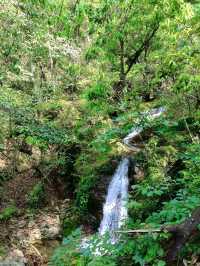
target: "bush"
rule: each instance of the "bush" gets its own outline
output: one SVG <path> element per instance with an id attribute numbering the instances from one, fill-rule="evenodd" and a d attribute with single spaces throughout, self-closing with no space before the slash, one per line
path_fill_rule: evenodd
<path id="1" fill-rule="evenodd" d="M 31 192 L 27 195 L 27 199 L 28 205 L 29 207 L 35 209 L 33 208 L 37 208 L 40 207 L 44 200 L 45 195 L 44 190 L 44 184 L 43 186 L 42 182 L 40 182 L 36 184 L 33 188 Z"/>
<path id="2" fill-rule="evenodd" d="M 17 209 L 15 205 L 9 205 L 11 206 L 7 207 L 0 212 L 0 222 L 2 221 L 6 221 L 13 217 L 16 213 L 17 211 Z"/>

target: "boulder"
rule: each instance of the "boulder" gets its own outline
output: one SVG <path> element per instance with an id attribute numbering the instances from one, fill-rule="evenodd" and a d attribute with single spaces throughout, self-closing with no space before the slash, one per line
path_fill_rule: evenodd
<path id="1" fill-rule="evenodd" d="M 5 259 L 5 260 L 0 261 L 0 265 L 2 264 L 8 266 L 24 266 L 27 262 L 27 260 L 24 255 L 22 251 L 18 249 L 14 249 L 10 250 L 10 251 Z"/>

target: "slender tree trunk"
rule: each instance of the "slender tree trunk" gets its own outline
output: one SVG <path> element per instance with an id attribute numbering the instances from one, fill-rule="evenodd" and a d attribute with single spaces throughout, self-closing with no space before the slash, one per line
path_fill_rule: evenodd
<path id="1" fill-rule="evenodd" d="M 121 87 L 124 88 L 126 83 L 126 78 L 125 69 L 124 54 L 124 41 L 122 40 L 120 40 L 120 79 Z"/>

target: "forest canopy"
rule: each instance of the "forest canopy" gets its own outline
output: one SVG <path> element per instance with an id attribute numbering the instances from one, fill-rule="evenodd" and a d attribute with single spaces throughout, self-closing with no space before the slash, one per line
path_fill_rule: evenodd
<path id="1" fill-rule="evenodd" d="M 0 209 L 0 263 L 15 259 L 20 254 L 23 265 L 82 266 L 150 265 L 154 266 L 175 265 L 200 265 L 200 185 L 200 22 L 200 1 L 179 0 L 0 0 L 0 7 Z M 109 184 L 122 158 L 130 160 L 128 172 L 129 183 L 126 207 L 129 215 L 120 230 L 118 240 L 114 245 L 109 242 L 109 234 L 99 238 L 99 228 L 103 215 L 103 205 L 105 201 Z M 138 147 L 137 152 L 124 144 L 123 140 L 134 128 L 143 129 L 131 141 Z M 158 108 L 163 108 L 164 112 L 157 119 L 149 119 L 144 115 Z M 41 238 L 33 243 L 32 234 L 34 225 L 39 226 Z M 58 223 L 59 227 L 55 234 L 50 230 L 43 229 Z M 81 248 L 85 237 L 90 239 L 89 248 Z M 95 254 L 97 245 L 103 245 L 103 252 L 99 255 Z"/>

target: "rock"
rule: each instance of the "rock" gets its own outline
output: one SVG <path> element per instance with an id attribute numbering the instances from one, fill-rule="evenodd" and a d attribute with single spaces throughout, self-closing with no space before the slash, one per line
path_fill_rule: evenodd
<path id="1" fill-rule="evenodd" d="M 34 167 L 37 167 L 39 164 L 41 160 L 41 152 L 39 148 L 33 147 L 32 150 L 32 154 L 31 159 L 32 157 L 33 162 L 32 162 Z"/>
<path id="2" fill-rule="evenodd" d="M 26 225 L 26 221 L 22 220 L 23 221 L 19 221 L 18 224 L 18 228 L 24 228 Z"/>
<path id="3" fill-rule="evenodd" d="M 30 221 L 25 229 L 20 227 L 16 233 L 16 235 L 17 239 L 22 243 L 32 243 L 30 244 L 40 243 L 44 240 L 55 240 L 60 238 L 61 230 L 61 223 L 59 217 L 59 215 L 55 214 L 42 214 L 37 217 L 34 221 Z"/>
<path id="4" fill-rule="evenodd" d="M 6 160 L 5 160 L 1 158 L 0 159 L 0 169 L 4 169 L 5 168 L 7 164 Z"/>
<path id="5" fill-rule="evenodd" d="M 2 261 L 3 265 L 10 266 L 8 265 L 13 266 L 22 266 L 26 264 L 27 262 L 27 261 L 22 251 L 18 249 L 12 249 L 9 253 L 7 257 Z"/>
<path id="6" fill-rule="evenodd" d="M 52 256 L 55 249 L 60 246 L 60 242 L 56 240 L 45 240 L 47 241 L 43 241 L 42 244 L 37 244 L 33 245 L 35 246 L 38 251 L 39 249 L 40 254 L 42 257 L 44 261 L 48 261 L 48 257 L 49 258 Z"/>
<path id="7" fill-rule="evenodd" d="M 34 167 L 37 167 L 39 165 L 41 158 L 41 151 L 37 148 L 33 147 L 35 148 L 32 148 L 32 152 L 31 156 L 29 153 L 29 155 L 25 153 L 21 152 L 19 153 L 18 158 L 17 167 L 17 171 L 20 173 L 22 173 L 31 169 Z"/>
<path id="8" fill-rule="evenodd" d="M 144 179 L 144 172 L 140 167 L 136 165 L 134 171 L 135 171 L 134 178 L 134 179 L 138 181 Z"/>
<path id="9" fill-rule="evenodd" d="M 26 154 L 22 153 L 19 153 L 18 158 L 17 167 L 17 171 L 20 173 L 27 171 L 30 169 L 31 169 L 30 157 Z"/>
<path id="10" fill-rule="evenodd" d="M 21 217 L 15 220 L 12 220 L 6 228 L 9 237 L 12 241 L 9 243 L 8 250 L 10 250 L 7 256 L 0 258 L 0 265 L 12 266 L 35 265 L 47 265 L 48 259 L 52 254 L 54 249 L 59 245 L 61 237 L 61 230 L 62 226 L 59 217 L 60 212 L 55 208 L 50 210 L 46 210 L 37 214 L 38 215 L 33 216 L 31 220 L 27 216 Z M 17 248 L 13 248 L 14 243 L 17 246 Z M 1 228 L 0 232 L 3 230 Z"/>
<path id="11" fill-rule="evenodd" d="M 58 216 L 50 217 L 52 216 L 47 216 L 45 220 L 41 223 L 41 231 L 43 239 L 56 239 L 60 237 L 61 230 L 61 226 L 59 216 L 57 215 Z"/>
<path id="12" fill-rule="evenodd" d="M 40 228 L 36 226 L 35 228 L 30 228 L 29 233 L 29 240 L 28 238 L 29 243 L 33 244 L 38 243 L 40 243 L 42 240 L 42 236 Z"/>
<path id="13" fill-rule="evenodd" d="M 44 214 L 43 216 L 39 217 L 39 218 L 36 222 L 35 232 L 38 237 L 39 235 L 38 231 L 39 229 L 40 233 L 41 240 L 48 239 L 57 239 L 60 237 L 61 229 L 61 225 L 59 217 L 59 215 L 55 214 Z"/>
<path id="14" fill-rule="evenodd" d="M 7 266 L 25 266 L 25 263 L 16 261 L 14 260 L 4 260 L 1 262 L 0 260 L 0 265 Z"/>

